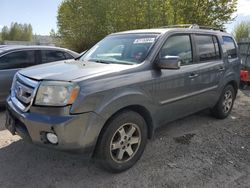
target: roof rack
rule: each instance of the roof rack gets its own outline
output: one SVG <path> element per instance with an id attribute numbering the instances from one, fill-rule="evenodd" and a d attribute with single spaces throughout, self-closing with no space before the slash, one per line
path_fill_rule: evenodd
<path id="1" fill-rule="evenodd" d="M 202 29 L 213 30 L 217 31 L 216 30 L 218 31 L 225 32 L 225 30 L 221 28 L 212 27 L 208 26 L 200 26 L 197 24 L 181 24 L 177 25 L 174 25 L 164 26 L 161 28 L 181 28 L 196 29 Z"/>

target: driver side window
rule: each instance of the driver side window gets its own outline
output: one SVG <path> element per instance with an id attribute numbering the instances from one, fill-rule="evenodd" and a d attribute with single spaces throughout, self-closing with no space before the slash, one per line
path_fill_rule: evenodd
<path id="1" fill-rule="evenodd" d="M 177 35 L 169 37 L 163 46 L 160 52 L 160 56 L 161 58 L 167 56 L 178 56 L 181 58 L 182 62 L 181 66 L 182 65 L 186 65 L 194 63 L 193 62 L 192 48 L 190 36 L 188 35 Z"/>

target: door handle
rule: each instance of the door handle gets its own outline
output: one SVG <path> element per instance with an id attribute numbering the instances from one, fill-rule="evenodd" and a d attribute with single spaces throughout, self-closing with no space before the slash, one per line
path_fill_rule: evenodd
<path id="1" fill-rule="evenodd" d="M 195 73 L 191 73 L 189 76 L 190 80 L 191 79 L 195 78 L 199 76 L 199 74 Z"/>
<path id="2" fill-rule="evenodd" d="M 217 70 L 220 72 L 225 71 L 225 67 L 221 67 Z"/>

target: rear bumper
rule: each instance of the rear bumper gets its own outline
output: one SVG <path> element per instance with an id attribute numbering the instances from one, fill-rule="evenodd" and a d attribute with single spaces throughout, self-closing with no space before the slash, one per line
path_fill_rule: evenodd
<path id="1" fill-rule="evenodd" d="M 56 149 L 77 152 L 83 153 L 89 156 L 91 156 L 94 150 L 99 134 L 104 123 L 104 119 L 95 113 L 91 112 L 82 114 L 74 115 L 52 115 L 42 114 L 35 112 L 21 112 L 13 103 L 10 98 L 7 101 L 7 110 L 12 118 L 14 119 L 14 131 L 10 131 L 14 134 L 18 134 L 23 138 L 32 142 L 39 145 Z M 54 145 L 49 143 L 46 137 L 46 133 L 53 133 L 57 135 L 58 139 L 58 144 Z"/>

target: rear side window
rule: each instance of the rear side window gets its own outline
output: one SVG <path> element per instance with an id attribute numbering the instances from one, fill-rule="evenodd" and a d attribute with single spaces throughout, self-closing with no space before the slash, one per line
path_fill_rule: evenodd
<path id="1" fill-rule="evenodd" d="M 65 58 L 68 59 L 74 59 L 74 57 L 70 54 L 66 52 L 64 52 Z"/>
<path id="2" fill-rule="evenodd" d="M 178 56 L 180 57 L 182 61 L 182 65 L 185 65 L 190 64 L 193 62 L 192 51 L 191 40 L 189 35 L 175 35 L 177 36 L 172 36 L 169 38 L 168 38 L 160 52 L 160 57 L 171 56 Z"/>
<path id="3" fill-rule="evenodd" d="M 51 50 L 42 50 L 41 53 L 42 59 L 42 63 L 46 63 L 56 61 L 65 60 L 66 58 L 64 54 L 65 53 L 61 51 Z"/>
<path id="4" fill-rule="evenodd" d="M 237 52 L 236 45 L 233 39 L 232 38 L 232 37 L 225 36 L 221 37 L 223 38 L 224 46 L 227 51 L 228 55 L 229 60 L 230 59 L 237 58 Z"/>
<path id="5" fill-rule="evenodd" d="M 198 51 L 199 60 L 202 62 L 206 61 L 217 60 L 221 58 L 220 55 L 219 46 L 218 42 L 217 37 L 210 35 L 197 35 L 195 36 L 197 45 Z"/>
<path id="6" fill-rule="evenodd" d="M 22 51 L 12 52 L 2 56 L 1 58 L 0 56 L 0 69 L 10 69 L 23 68 L 34 65 L 35 63 L 35 51 L 31 50 L 26 50 L 28 51 Z"/>

